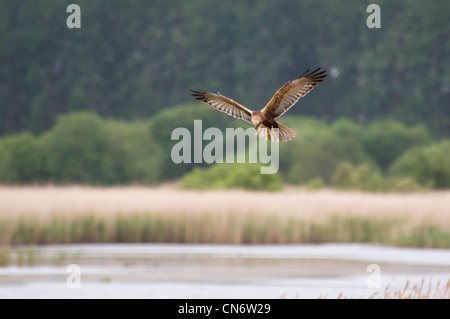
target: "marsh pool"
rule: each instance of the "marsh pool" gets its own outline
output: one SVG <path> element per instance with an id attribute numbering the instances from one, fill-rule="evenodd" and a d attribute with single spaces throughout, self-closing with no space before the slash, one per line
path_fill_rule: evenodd
<path id="1" fill-rule="evenodd" d="M 387 289 L 402 289 L 407 284 L 411 287 L 424 281 L 428 285 L 445 285 L 450 279 L 450 249 L 423 249 L 390 247 L 361 244 L 279 245 L 251 245 L 247 246 L 223 245 L 147 244 L 84 244 L 80 245 L 55 245 L 19 248 L 12 249 L 10 264 L 0 267 L 0 298 L 228 298 L 335 298 L 340 297 L 365 298 L 376 295 L 381 296 Z M 32 251 L 32 260 L 26 260 L 25 253 Z"/>

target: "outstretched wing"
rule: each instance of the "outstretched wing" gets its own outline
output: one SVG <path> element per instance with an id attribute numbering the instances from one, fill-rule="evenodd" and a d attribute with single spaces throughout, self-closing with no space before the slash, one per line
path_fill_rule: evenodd
<path id="1" fill-rule="evenodd" d="M 303 74 L 295 80 L 287 82 L 284 86 L 279 89 L 264 108 L 262 112 L 266 114 L 269 114 L 275 118 L 279 117 L 292 107 L 300 98 L 304 96 L 327 77 L 326 71 L 324 70 L 320 72 L 321 68 L 320 66 L 319 68 L 309 73 L 310 69 L 309 69 Z"/>
<path id="2" fill-rule="evenodd" d="M 220 94 L 215 94 L 207 92 L 201 91 L 197 91 L 191 90 L 193 96 L 198 100 L 200 100 L 208 104 L 214 108 L 236 118 L 241 119 L 250 123 L 251 123 L 251 113 L 253 112 L 242 105 Z"/>

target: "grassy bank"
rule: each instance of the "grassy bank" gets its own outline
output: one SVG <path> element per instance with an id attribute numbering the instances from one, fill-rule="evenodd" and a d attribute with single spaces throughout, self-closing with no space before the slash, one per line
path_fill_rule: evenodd
<path id="1" fill-rule="evenodd" d="M 87 243 L 199 243 L 228 244 L 274 244 L 340 242 L 360 242 L 404 246 L 450 248 L 450 230 L 433 223 L 414 224 L 407 223 L 404 219 L 349 216 L 343 217 L 332 215 L 319 221 L 292 217 L 283 218 L 278 215 L 255 216 L 254 214 L 241 215 L 231 214 L 206 214 L 190 216 L 186 215 L 169 215 L 146 213 L 111 216 L 107 218 L 101 216 L 89 215 L 74 217 L 55 216 L 44 220 L 29 218 L 12 221 L 0 220 L 0 246 L 17 245 Z"/>

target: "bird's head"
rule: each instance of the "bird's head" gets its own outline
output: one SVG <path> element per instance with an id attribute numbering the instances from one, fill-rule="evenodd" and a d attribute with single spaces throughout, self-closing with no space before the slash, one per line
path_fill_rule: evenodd
<path id="1" fill-rule="evenodd" d="M 256 115 L 253 115 L 251 119 L 252 123 L 257 130 L 262 123 L 262 118 L 260 116 Z"/>

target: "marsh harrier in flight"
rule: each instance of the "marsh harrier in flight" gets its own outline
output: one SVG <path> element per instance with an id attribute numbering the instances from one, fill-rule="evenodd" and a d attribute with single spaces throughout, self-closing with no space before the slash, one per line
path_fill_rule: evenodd
<path id="1" fill-rule="evenodd" d="M 278 90 L 264 108 L 259 111 L 253 111 L 235 101 L 220 94 L 216 94 L 203 91 L 197 91 L 191 90 L 192 94 L 197 100 L 201 100 L 216 109 L 236 118 L 241 119 L 254 125 L 256 129 L 256 134 L 269 140 L 285 142 L 295 137 L 296 131 L 277 122 L 276 119 L 280 117 L 294 105 L 300 98 L 304 96 L 327 77 L 326 70 L 321 71 L 321 67 L 309 73 L 310 69 L 294 80 L 288 82 Z M 272 130 L 277 127 L 279 130 Z"/>

